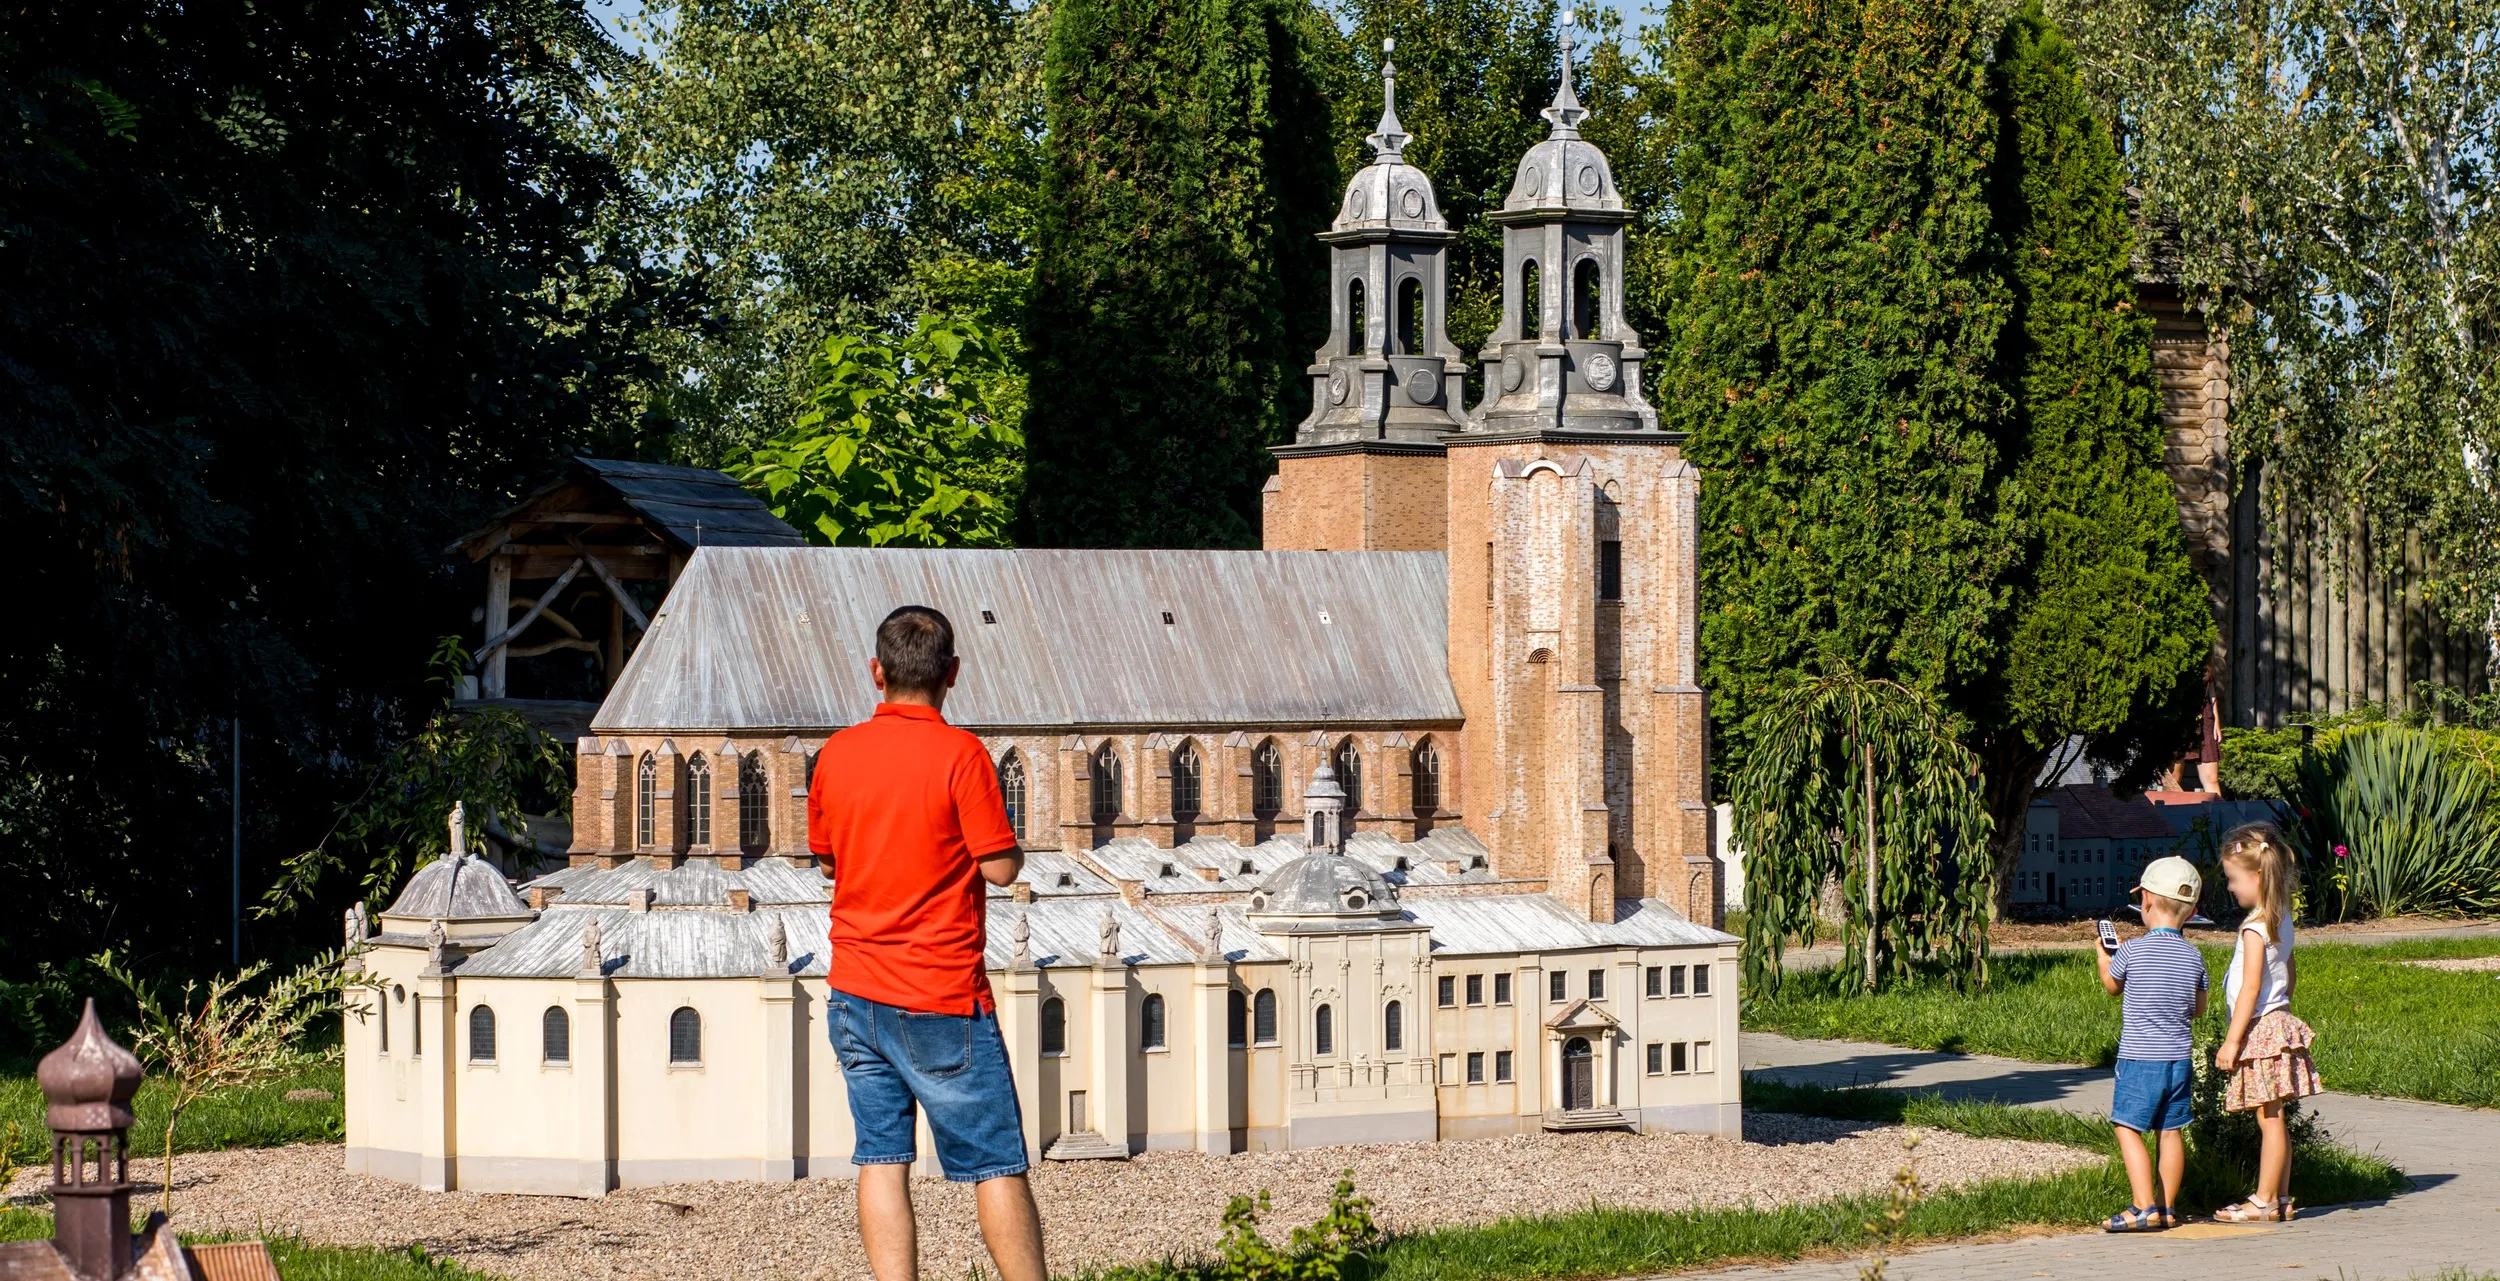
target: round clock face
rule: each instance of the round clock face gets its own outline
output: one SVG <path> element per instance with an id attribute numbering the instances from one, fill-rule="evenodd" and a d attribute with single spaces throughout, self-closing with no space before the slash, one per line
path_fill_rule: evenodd
<path id="1" fill-rule="evenodd" d="M 1328 382 L 1328 392 L 1331 403 L 1341 405 L 1345 402 L 1349 393 L 1350 385 L 1346 375 L 1341 371 L 1331 373 Z"/>
<path id="2" fill-rule="evenodd" d="M 1429 404 L 1435 400 L 1439 392 L 1441 379 L 1437 371 L 1427 368 L 1416 370 L 1409 374 L 1405 386 L 1410 399 L 1419 404 Z"/>
<path id="3" fill-rule="evenodd" d="M 1583 166 L 1578 173 L 1578 185 L 1582 194 L 1593 196 L 1600 190 L 1600 178 L 1594 166 Z"/>
<path id="4" fill-rule="evenodd" d="M 1525 373 L 1524 363 L 1516 356 L 1506 356 L 1503 361 L 1502 370 L 1502 382 L 1506 392 L 1516 392 L 1524 381 Z"/>
<path id="5" fill-rule="evenodd" d="M 1419 189 L 1410 188 L 1403 193 L 1401 208 L 1407 218 L 1418 218 L 1423 215 L 1425 206 L 1424 197 Z"/>
<path id="6" fill-rule="evenodd" d="M 1590 357 L 1585 366 L 1585 376 L 1590 386 L 1597 391 L 1607 391 L 1613 387 L 1618 370 L 1615 358 L 1605 353 L 1601 352 Z"/>

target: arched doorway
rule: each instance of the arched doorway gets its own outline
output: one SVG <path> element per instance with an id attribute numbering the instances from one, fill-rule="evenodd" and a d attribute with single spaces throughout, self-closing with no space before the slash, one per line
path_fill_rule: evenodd
<path id="1" fill-rule="evenodd" d="M 1562 1104 L 1566 1111 L 1586 1110 L 1593 1108 L 1593 1058 L 1589 1042 L 1583 1037 L 1571 1037 L 1563 1046 Z"/>

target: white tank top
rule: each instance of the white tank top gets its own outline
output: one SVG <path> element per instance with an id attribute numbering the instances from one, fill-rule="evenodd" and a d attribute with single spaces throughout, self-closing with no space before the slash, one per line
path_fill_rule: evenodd
<path id="1" fill-rule="evenodd" d="M 2259 938 L 2264 946 L 2263 981 L 2252 1021 L 2276 1010 L 2289 1008 L 2289 962 L 2294 947 L 2293 930 L 2288 918 L 2280 923 L 2278 943 L 2275 930 L 2252 913 L 2242 926 L 2236 938 L 2235 947 L 2226 978 L 2226 1000 L 2228 1009 L 2236 1011 L 2242 987 L 2243 967 L 2248 940 L 2252 936 Z"/>

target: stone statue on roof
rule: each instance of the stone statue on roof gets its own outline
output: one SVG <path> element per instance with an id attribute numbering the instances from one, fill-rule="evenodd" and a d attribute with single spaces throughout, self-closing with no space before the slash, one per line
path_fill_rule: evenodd
<path id="1" fill-rule="evenodd" d="M 1099 949 L 1103 965 L 1117 964 L 1121 956 L 1120 927 L 1117 917 L 1112 908 L 1106 907 L 1101 918 L 1099 930 Z"/>
<path id="2" fill-rule="evenodd" d="M 595 918 L 589 922 L 583 935 L 581 964 L 579 972 L 582 977 L 598 977 L 603 973 L 604 963 L 603 948 L 599 923 Z"/>

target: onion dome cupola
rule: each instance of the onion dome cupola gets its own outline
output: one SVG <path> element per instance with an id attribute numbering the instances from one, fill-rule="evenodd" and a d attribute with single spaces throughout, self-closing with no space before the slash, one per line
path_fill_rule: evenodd
<path id="1" fill-rule="evenodd" d="M 456 802 L 450 816 L 448 852 L 417 870 L 391 905 L 382 912 L 383 942 L 419 943 L 439 927 L 453 944 L 472 945 L 489 941 L 533 921 L 537 915 L 511 886 L 499 869 L 468 846 L 464 805 Z"/>
<path id="2" fill-rule="evenodd" d="M 1429 446 L 1466 423 L 1462 392 L 1466 361 L 1446 333 L 1448 247 L 1455 237 L 1440 209 L 1430 177 L 1403 158 L 1408 136 L 1396 114 L 1394 41 L 1383 41 L 1384 113 L 1366 141 L 1376 156 L 1353 177 L 1338 215 L 1320 239 L 1331 248 L 1331 333 L 1308 370 L 1313 382 L 1313 407 L 1290 448 L 1387 441 Z"/>
<path id="3" fill-rule="evenodd" d="M 1246 913 L 1253 925 L 1269 933 L 1329 933 L 1403 928 L 1407 925 L 1393 885 L 1379 871 L 1345 854 L 1341 819 L 1345 795 L 1330 767 L 1321 765 L 1304 796 L 1306 811 L 1305 853 L 1285 863 L 1252 890 Z"/>
<path id="4" fill-rule="evenodd" d="M 1502 208 L 1488 216 L 1504 229 L 1502 317 L 1482 353 L 1487 397 L 1475 412 L 1471 430 L 1503 434 L 1533 431 L 1626 432 L 1659 430 L 1658 415 L 1640 391 L 1640 366 L 1646 354 L 1624 311 L 1625 225 L 1631 219 L 1603 152 L 1582 137 L 1577 126 L 1587 114 L 1572 84 L 1571 14 L 1564 12 L 1561 36 L 1561 73 L 1554 103 L 1541 113 L 1550 123 L 1550 135 L 1525 153 Z"/>

